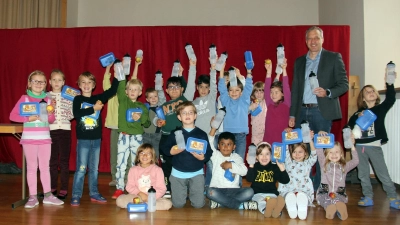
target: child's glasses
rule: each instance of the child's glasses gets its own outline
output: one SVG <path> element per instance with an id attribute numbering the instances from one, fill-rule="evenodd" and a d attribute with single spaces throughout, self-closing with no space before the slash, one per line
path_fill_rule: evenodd
<path id="1" fill-rule="evenodd" d="M 265 89 L 257 89 L 253 92 L 257 93 L 258 92 L 262 92 L 263 94 L 264 90 Z"/>
<path id="2" fill-rule="evenodd" d="M 177 90 L 181 88 L 181 86 L 168 86 L 168 89 L 171 90 Z"/>
<path id="3" fill-rule="evenodd" d="M 46 83 L 46 81 L 45 81 L 31 80 L 31 83 L 37 85 L 37 84 L 41 85 L 45 85 Z"/>
<path id="4" fill-rule="evenodd" d="M 187 111 L 183 111 L 179 114 L 186 116 L 186 115 L 190 115 L 191 116 L 195 114 L 194 111 L 190 111 L 186 112 Z"/>

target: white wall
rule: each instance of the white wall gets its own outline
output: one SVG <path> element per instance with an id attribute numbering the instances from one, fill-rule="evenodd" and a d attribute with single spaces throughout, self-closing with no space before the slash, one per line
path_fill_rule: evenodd
<path id="1" fill-rule="evenodd" d="M 364 84 L 365 65 L 364 38 L 364 11 L 363 0 L 345 0 L 325 1 L 323 0 L 319 2 L 319 16 L 320 24 L 329 25 L 350 25 L 350 71 L 348 71 L 350 75 L 358 75 L 360 78 L 360 85 Z"/>
<path id="2" fill-rule="evenodd" d="M 386 0 L 382 1 L 368 0 L 364 0 L 365 48 L 365 84 L 372 84 L 379 90 L 385 89 L 385 85 L 383 79 L 386 64 L 391 60 L 397 64 L 397 71 L 400 71 L 400 4 L 400 0 Z M 395 84 L 395 88 L 400 86 L 400 72 Z"/>
<path id="3" fill-rule="evenodd" d="M 70 7 L 74 9 L 77 4 L 77 20 L 68 16 L 67 21 L 67 27 L 111 26 L 146 26 L 169 25 L 311 25 L 319 23 L 318 14 L 318 0 L 253 0 L 249 1 L 237 0 L 132 0 L 116 0 L 112 1 L 106 0 L 68 0 L 68 12 Z"/>

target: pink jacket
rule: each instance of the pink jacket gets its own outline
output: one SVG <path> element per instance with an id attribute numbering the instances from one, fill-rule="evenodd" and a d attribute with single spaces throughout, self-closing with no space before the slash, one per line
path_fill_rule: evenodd
<path id="1" fill-rule="evenodd" d="M 21 139 L 20 144 L 51 144 L 50 131 L 49 127 L 49 123 L 53 123 L 55 120 L 54 114 L 48 114 L 48 123 L 43 123 L 38 120 L 38 121 L 29 122 L 28 120 L 29 116 L 21 116 L 19 112 L 20 104 L 26 102 L 39 102 L 43 99 L 38 98 L 34 98 L 27 95 L 22 95 L 21 97 L 12 110 L 9 118 L 11 121 L 23 123 L 23 131 Z M 49 102 L 50 100 L 45 96 L 44 100 Z"/>
<path id="2" fill-rule="evenodd" d="M 164 179 L 164 175 L 162 169 L 156 165 L 154 164 L 144 168 L 139 165 L 131 167 L 128 174 L 128 180 L 126 185 L 126 189 L 129 194 L 133 194 L 137 195 L 140 191 L 147 194 L 148 190 L 152 185 L 156 192 L 156 199 L 160 198 L 164 195 L 166 191 L 166 187 Z"/>

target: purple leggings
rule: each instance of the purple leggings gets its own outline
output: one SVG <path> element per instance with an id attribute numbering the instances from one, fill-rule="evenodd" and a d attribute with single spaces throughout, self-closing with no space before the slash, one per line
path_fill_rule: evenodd
<path id="1" fill-rule="evenodd" d="M 50 184 L 50 179 L 49 164 L 51 152 L 51 144 L 31 145 L 33 144 L 23 144 L 23 151 L 26 158 L 27 170 L 27 181 L 30 195 L 37 195 L 37 167 L 40 171 L 40 178 L 42 185 L 44 194 L 51 191 Z"/>

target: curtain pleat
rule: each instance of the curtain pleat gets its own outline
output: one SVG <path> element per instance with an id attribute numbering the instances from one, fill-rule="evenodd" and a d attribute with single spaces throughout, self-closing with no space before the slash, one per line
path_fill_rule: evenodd
<path id="1" fill-rule="evenodd" d="M 1 15 L 0 28 L 22 28 L 55 27 L 60 27 L 60 14 L 61 0 L 0 0 L 0 9 Z"/>

